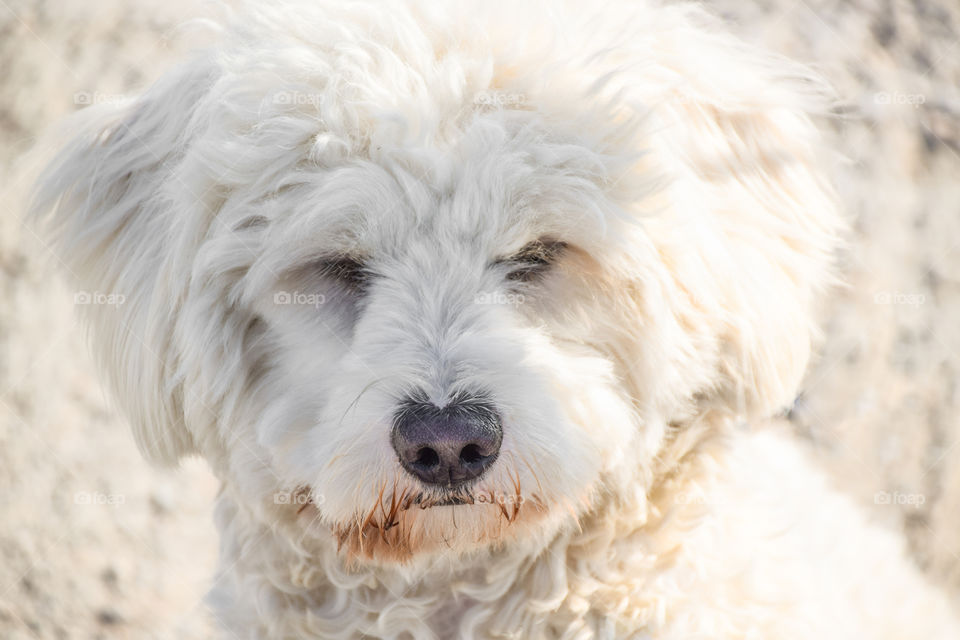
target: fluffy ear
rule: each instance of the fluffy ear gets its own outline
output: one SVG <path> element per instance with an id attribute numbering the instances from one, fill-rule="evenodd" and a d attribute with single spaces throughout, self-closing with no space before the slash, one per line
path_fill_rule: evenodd
<path id="1" fill-rule="evenodd" d="M 100 105 L 86 109 L 67 124 L 74 139 L 58 153 L 39 178 L 34 195 L 31 217 L 44 223 L 52 240 L 51 250 L 60 266 L 65 268 L 75 288 L 75 302 L 88 323 L 99 365 L 104 369 L 120 406 L 132 423 L 138 446 L 149 460 L 163 464 L 174 464 L 180 456 L 195 451 L 194 440 L 184 422 L 182 386 L 176 381 L 177 356 L 172 346 L 172 331 L 188 279 L 172 272 L 176 261 L 169 259 L 175 247 L 171 201 L 167 196 L 171 171 L 184 147 L 194 106 L 210 83 L 210 67 L 195 64 L 169 76 L 143 96 L 124 105 Z"/>
<path id="2" fill-rule="evenodd" d="M 716 304 L 714 316 L 722 321 L 719 342 L 720 385 L 715 396 L 723 406 L 745 416 L 767 415 L 791 403 L 805 372 L 816 333 L 816 305 L 820 292 L 832 281 L 833 258 L 842 224 L 823 168 L 827 160 L 819 150 L 819 137 L 804 111 L 806 94 L 784 90 L 780 102 L 774 89 L 765 94 L 772 102 L 751 105 L 687 104 L 680 110 L 686 129 L 680 135 L 688 155 L 689 169 L 701 183 L 700 204 L 711 216 L 705 223 L 713 233 L 702 237 L 705 275 L 692 287 L 700 301 L 709 300 Z M 773 76 L 768 80 L 785 85 L 787 78 Z"/>
<path id="3" fill-rule="evenodd" d="M 831 95 L 816 78 L 799 65 L 755 53 L 727 36 L 700 35 L 696 57 L 682 56 L 674 66 L 680 68 L 684 83 L 674 86 L 656 110 L 662 130 L 655 143 L 673 181 L 669 190 L 675 215 L 656 229 L 655 241 L 684 300 L 682 315 L 698 325 L 715 327 L 712 338 L 719 378 L 699 398 L 702 410 L 721 410 L 747 418 L 768 415 L 791 402 L 805 372 L 816 331 L 815 319 L 819 292 L 832 282 L 833 259 L 844 226 L 826 176 L 826 158 L 820 147 L 820 137 L 807 114 L 827 112 Z"/>

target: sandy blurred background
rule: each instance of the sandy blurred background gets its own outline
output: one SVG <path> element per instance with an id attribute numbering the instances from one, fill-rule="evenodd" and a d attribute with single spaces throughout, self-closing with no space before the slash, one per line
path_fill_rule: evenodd
<path id="1" fill-rule="evenodd" d="M 83 106 L 143 88 L 188 45 L 175 40 L 174 26 L 204 9 L 187 0 L 0 0 L 0 638 L 210 638 L 209 614 L 200 601 L 213 575 L 216 542 L 210 513 L 217 486 L 201 461 L 189 461 L 179 472 L 149 470 L 141 460 L 129 434 L 103 398 L 73 315 L 74 295 L 44 265 L 56 260 L 17 214 L 25 152 L 53 122 Z M 710 3 L 742 37 L 818 67 L 849 104 L 844 116 L 823 124 L 848 161 L 835 175 L 856 233 L 842 264 L 849 287 L 836 293 L 825 313 L 826 343 L 786 424 L 806 442 L 840 487 L 854 496 L 879 524 L 904 531 L 917 564 L 960 601 L 960 166 L 960 4 L 952 0 L 901 2 L 878 0 L 719 0 Z"/>

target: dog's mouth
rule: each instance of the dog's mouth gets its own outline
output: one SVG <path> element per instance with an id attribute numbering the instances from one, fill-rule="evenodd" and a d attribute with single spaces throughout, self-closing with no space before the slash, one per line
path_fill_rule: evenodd
<path id="1" fill-rule="evenodd" d="M 402 487 L 382 485 L 370 508 L 342 524 L 332 524 L 330 528 L 335 537 L 338 550 L 355 559 L 404 560 L 428 548 L 442 544 L 449 548 L 453 544 L 450 537 L 463 531 L 471 537 L 471 542 L 494 539 L 504 535 L 504 528 L 513 525 L 524 514 L 533 520 L 548 512 L 547 504 L 540 493 L 523 493 L 518 479 L 509 484 L 506 491 L 475 485 L 444 489 L 409 485 Z M 311 488 L 304 486 L 297 490 L 298 512 L 310 511 L 307 515 L 315 521 L 323 504 L 315 502 Z M 452 507 L 467 509 L 461 513 Z"/>
<path id="2" fill-rule="evenodd" d="M 473 496 L 449 496 L 449 497 L 432 501 L 423 508 L 428 508 L 450 506 L 467 505 L 471 505 L 475 503 Z"/>
<path id="3" fill-rule="evenodd" d="M 422 509 L 428 509 L 436 507 L 456 506 L 465 505 L 472 505 L 477 503 L 477 499 L 471 491 L 445 490 L 435 494 L 421 493 L 413 497 L 408 508 L 416 506 Z"/>

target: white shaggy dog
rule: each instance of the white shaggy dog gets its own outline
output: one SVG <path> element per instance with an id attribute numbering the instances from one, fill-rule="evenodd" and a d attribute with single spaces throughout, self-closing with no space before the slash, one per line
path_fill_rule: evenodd
<path id="1" fill-rule="evenodd" d="M 47 169 L 37 190 L 36 213 L 48 218 L 61 256 L 83 289 L 126 296 L 124 305 L 87 305 L 99 358 L 147 458 L 165 464 L 200 453 L 223 482 L 216 511 L 222 542 L 220 574 L 209 597 L 218 618 L 237 638 L 378 637 L 455 638 L 960 638 L 945 599 L 922 581 L 893 536 L 870 527 L 784 437 L 747 429 L 791 401 L 809 358 L 815 298 L 830 279 L 831 255 L 842 229 L 808 115 L 825 103 L 815 80 L 800 67 L 748 49 L 693 6 L 625 1 L 590 10 L 581 3 L 348 2 L 314 0 L 247 6 L 226 21 L 221 46 L 196 56 L 133 101 L 83 111 L 78 136 Z"/>

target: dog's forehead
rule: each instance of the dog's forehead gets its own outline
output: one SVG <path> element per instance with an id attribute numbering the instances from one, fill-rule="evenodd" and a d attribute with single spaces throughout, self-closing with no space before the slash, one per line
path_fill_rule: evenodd
<path id="1" fill-rule="evenodd" d="M 295 187 L 282 190 L 276 198 L 248 198 L 266 209 L 255 213 L 277 224 L 269 224 L 264 239 L 262 262 L 277 274 L 330 257 L 351 256 L 372 265 L 383 260 L 405 262 L 411 256 L 448 256 L 448 262 L 481 264 L 512 255 L 532 241 L 545 238 L 577 245 L 586 250 L 616 243 L 616 228 L 623 225 L 622 201 L 609 186 L 617 183 L 617 166 L 608 166 L 609 152 L 596 150 L 572 133 L 558 131 L 534 114 L 495 114 L 477 119 L 445 138 L 416 143 L 403 139 L 382 139 L 352 156 L 299 173 Z M 246 209 L 238 217 L 250 215 Z"/>
<path id="2" fill-rule="evenodd" d="M 396 199 L 359 212 L 364 221 L 357 239 L 362 251 L 374 257 L 378 254 L 401 255 L 412 247 L 429 246 L 433 253 L 491 250 L 500 245 L 518 242 L 522 237 L 542 233 L 550 218 L 519 202 L 500 180 L 491 175 L 462 168 L 447 184 L 432 182 L 430 176 L 405 176 L 398 184 Z"/>
<path id="3" fill-rule="evenodd" d="M 567 143 L 559 153 L 556 144 L 527 139 L 531 133 L 488 135 L 469 135 L 445 149 L 398 150 L 376 156 L 375 162 L 365 165 L 370 198 L 354 211 L 363 223 L 351 225 L 351 233 L 363 251 L 372 254 L 382 253 L 397 254 L 414 245 L 429 245 L 436 253 L 474 251 L 486 254 L 509 253 L 540 237 L 566 238 L 606 224 L 600 211 L 606 209 L 596 165 L 579 164 L 575 156 L 590 156 L 590 150 Z"/>

